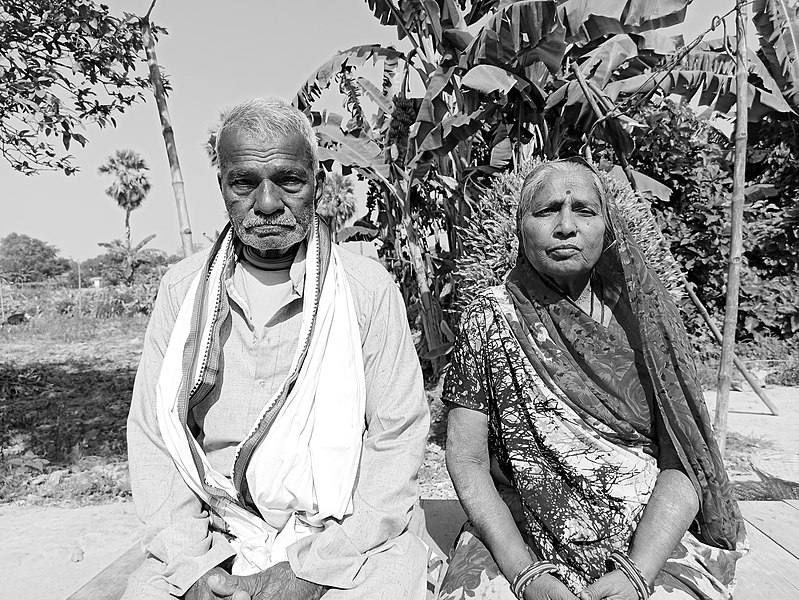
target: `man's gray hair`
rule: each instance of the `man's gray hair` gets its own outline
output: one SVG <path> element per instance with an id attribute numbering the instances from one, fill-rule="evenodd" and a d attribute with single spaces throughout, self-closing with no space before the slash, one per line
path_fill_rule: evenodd
<path id="1" fill-rule="evenodd" d="M 223 165 L 223 158 L 220 153 L 220 143 L 224 135 L 231 129 L 242 129 L 253 135 L 262 136 L 268 139 L 275 139 L 293 135 L 300 135 L 305 141 L 311 156 L 314 168 L 316 168 L 318 161 L 318 144 L 316 136 L 306 115 L 302 112 L 281 99 L 272 97 L 249 99 L 227 110 L 222 114 L 219 127 L 216 134 L 215 149 L 220 169 Z"/>

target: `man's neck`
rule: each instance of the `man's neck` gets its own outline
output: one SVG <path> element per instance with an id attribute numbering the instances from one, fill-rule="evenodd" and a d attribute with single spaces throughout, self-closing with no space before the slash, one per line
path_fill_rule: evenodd
<path id="1" fill-rule="evenodd" d="M 258 269 L 263 270 L 280 270 L 289 269 L 293 263 L 297 254 L 300 244 L 300 242 L 286 249 L 283 249 L 261 253 L 249 246 L 243 245 L 242 250 L 242 256 L 249 264 Z"/>

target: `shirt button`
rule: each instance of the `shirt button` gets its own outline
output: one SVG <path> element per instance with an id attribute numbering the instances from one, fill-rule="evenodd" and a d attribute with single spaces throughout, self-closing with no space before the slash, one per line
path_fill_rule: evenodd
<path id="1" fill-rule="evenodd" d="M 261 388 L 265 388 L 266 387 L 266 383 L 264 380 L 260 380 L 259 379 L 258 384 Z"/>

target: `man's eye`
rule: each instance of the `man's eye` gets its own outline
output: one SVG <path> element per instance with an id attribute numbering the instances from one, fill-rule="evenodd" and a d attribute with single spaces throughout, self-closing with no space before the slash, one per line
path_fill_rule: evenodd
<path id="1" fill-rule="evenodd" d="M 281 181 L 281 186 L 287 189 L 295 189 L 295 190 L 300 188 L 304 185 L 304 181 L 298 178 L 286 178 Z"/>

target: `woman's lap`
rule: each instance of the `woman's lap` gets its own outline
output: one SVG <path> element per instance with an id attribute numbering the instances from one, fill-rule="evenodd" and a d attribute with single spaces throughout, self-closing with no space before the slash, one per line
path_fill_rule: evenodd
<path id="1" fill-rule="evenodd" d="M 464 597 L 479 598 L 489 600 L 515 600 L 508 581 L 500 572 L 499 568 L 486 547 L 468 525 L 458 537 L 450 554 L 449 565 L 440 587 L 438 600 L 460 600 Z M 685 589 L 677 579 L 668 573 L 662 571 L 657 580 L 655 588 L 649 600 L 701 600 L 702 596 L 696 595 Z"/>

